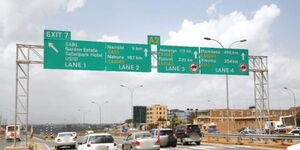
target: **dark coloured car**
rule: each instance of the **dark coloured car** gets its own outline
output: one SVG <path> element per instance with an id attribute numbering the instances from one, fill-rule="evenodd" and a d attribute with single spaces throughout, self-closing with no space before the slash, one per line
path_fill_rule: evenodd
<path id="1" fill-rule="evenodd" d="M 198 125 L 178 125 L 175 130 L 175 133 L 178 141 L 182 141 L 180 142 L 185 145 L 188 144 L 195 142 L 198 145 L 200 145 L 201 141 L 202 134 L 200 129 Z"/>

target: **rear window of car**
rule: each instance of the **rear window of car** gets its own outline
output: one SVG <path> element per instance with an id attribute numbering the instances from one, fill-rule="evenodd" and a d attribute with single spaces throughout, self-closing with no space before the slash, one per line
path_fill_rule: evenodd
<path id="1" fill-rule="evenodd" d="M 188 126 L 187 127 L 189 132 L 200 132 L 200 130 L 198 126 L 199 125 L 190 125 Z"/>
<path id="2" fill-rule="evenodd" d="M 171 130 L 161 130 L 160 133 L 160 135 L 172 135 L 173 133 L 173 131 Z"/>
<path id="3" fill-rule="evenodd" d="M 142 139 L 147 138 L 151 138 L 152 136 L 152 134 L 148 133 L 139 133 L 135 135 L 135 138 L 138 139 L 138 138 Z"/>
<path id="4" fill-rule="evenodd" d="M 113 143 L 114 141 L 113 137 L 110 135 L 99 135 L 95 136 L 90 136 L 90 139 L 89 140 L 91 144 L 104 143 Z"/>
<path id="5" fill-rule="evenodd" d="M 59 134 L 59 137 L 72 137 L 74 135 L 71 133 L 66 133 L 62 134 Z"/>

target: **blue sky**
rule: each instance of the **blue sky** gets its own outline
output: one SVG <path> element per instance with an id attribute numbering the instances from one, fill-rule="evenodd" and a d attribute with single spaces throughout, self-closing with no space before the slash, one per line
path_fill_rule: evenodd
<path id="1" fill-rule="evenodd" d="M 217 15 L 208 15 L 206 12 L 207 8 L 215 2 L 219 13 L 222 14 L 227 14 L 235 11 L 239 11 L 249 18 L 253 16 L 253 12 L 258 9 L 263 5 L 276 4 L 280 8 L 281 13 L 276 22 L 271 26 L 272 34 L 270 40 L 275 43 L 279 42 L 284 44 L 288 49 L 295 51 L 297 50 L 297 44 L 296 40 L 288 40 L 288 38 L 295 38 L 300 34 L 300 30 L 297 30 L 300 24 L 299 17 L 295 17 L 299 12 L 298 7 L 300 3 L 298 1 L 294 1 L 264 0 L 266 1 L 254 0 L 239 1 L 233 0 L 221 0 L 217 1 L 205 0 L 191 0 L 187 1 L 183 0 L 169 0 L 159 1 L 161 0 L 147 1 L 136 0 L 130 1 L 120 1 L 118 0 L 102 1 L 91 0 L 86 2 L 84 8 L 79 9 L 72 13 L 67 13 L 62 10 L 54 15 L 45 17 L 44 20 L 46 27 L 52 29 L 79 30 L 84 29 L 89 35 L 89 39 L 94 40 L 103 34 L 112 35 L 118 35 L 123 41 L 143 43 L 146 42 L 146 35 L 151 34 L 156 34 L 161 35 L 163 42 L 168 36 L 168 32 L 171 30 L 178 30 L 180 27 L 183 20 L 186 19 L 197 22 L 201 22 L 207 20 L 217 18 Z"/>
<path id="2" fill-rule="evenodd" d="M 112 0 L 108 1 L 92 0 L 12 0 L 8 1 L 0 0 L 0 104 L 0 113 L 11 122 L 14 105 L 15 65 L 15 43 L 38 44 L 43 45 L 43 29 L 71 30 L 73 39 L 94 41 L 101 40 L 116 42 L 139 43 L 146 43 L 148 34 L 161 35 L 161 42 L 170 45 L 220 47 L 216 43 L 203 40 L 204 35 L 219 40 L 226 47 L 233 41 L 246 38 L 248 42 L 235 44 L 233 48 L 240 48 L 249 49 L 249 55 L 268 55 L 269 65 L 270 91 L 270 104 L 272 109 L 286 109 L 293 105 L 291 95 L 281 87 L 286 86 L 292 89 L 298 98 L 300 94 L 300 72 L 299 38 L 300 16 L 299 1 L 291 0 L 280 1 L 276 0 L 220 0 L 216 1 L 208 0 L 154 0 L 150 1 L 142 0 Z M 213 75 L 195 75 L 144 73 L 98 72 L 82 71 L 44 70 L 42 66 L 33 66 L 32 71 L 30 105 L 32 123 L 41 123 L 52 122 L 56 123 L 67 122 L 80 122 L 78 108 L 90 109 L 86 121 L 94 123 L 97 110 L 90 100 L 104 101 L 109 100 L 107 107 L 103 108 L 103 114 L 110 114 L 103 116 L 103 122 L 121 122 L 130 116 L 129 94 L 126 89 L 120 88 L 120 83 L 133 87 L 140 84 L 144 85 L 143 89 L 138 89 L 135 94 L 135 105 L 165 104 L 172 108 L 184 109 L 188 108 L 209 109 L 214 107 L 208 100 L 213 101 L 217 108 L 225 108 L 226 104 L 225 97 L 225 77 Z M 230 108 L 246 108 L 254 104 L 253 74 L 249 76 L 230 76 L 229 83 Z"/>

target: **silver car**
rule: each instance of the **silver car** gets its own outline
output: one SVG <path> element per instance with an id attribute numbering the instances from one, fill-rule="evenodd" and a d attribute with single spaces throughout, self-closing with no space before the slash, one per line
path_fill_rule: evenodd
<path id="1" fill-rule="evenodd" d="M 159 150 L 160 148 L 160 140 L 152 135 L 151 133 L 147 132 L 137 132 L 129 135 L 122 145 L 122 150 Z"/>
<path id="2" fill-rule="evenodd" d="M 177 139 L 175 135 L 173 134 L 173 130 L 169 128 L 164 128 L 160 129 L 153 129 L 149 132 L 155 137 L 159 137 L 160 141 L 160 146 L 162 147 L 169 146 L 176 147 L 177 143 Z"/>
<path id="3" fill-rule="evenodd" d="M 56 138 L 55 139 L 55 149 L 61 149 L 59 148 L 67 146 L 73 149 L 77 148 L 76 147 L 76 142 L 77 138 L 75 134 L 73 133 L 75 132 L 60 132 L 62 133 L 58 133 Z"/>

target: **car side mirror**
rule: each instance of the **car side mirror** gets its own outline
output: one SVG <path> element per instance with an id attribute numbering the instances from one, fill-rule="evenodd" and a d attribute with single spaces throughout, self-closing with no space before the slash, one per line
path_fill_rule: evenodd
<path id="1" fill-rule="evenodd" d="M 82 142 L 78 142 L 78 145 L 82 145 Z"/>

